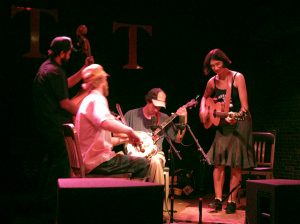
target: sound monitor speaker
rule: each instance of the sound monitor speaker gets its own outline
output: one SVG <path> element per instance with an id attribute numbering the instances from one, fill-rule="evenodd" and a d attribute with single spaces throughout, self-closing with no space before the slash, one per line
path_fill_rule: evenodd
<path id="1" fill-rule="evenodd" d="M 299 219 L 300 204 L 298 199 L 300 192 L 300 180 L 278 179 L 265 179 L 261 180 L 247 180 L 246 185 L 246 224 L 270 224 L 293 223 L 297 223 Z"/>
<path id="2" fill-rule="evenodd" d="M 157 184 L 135 180 L 131 180 L 118 178 L 62 178 L 58 180 L 58 194 L 57 217 L 57 223 L 60 224 L 84 224 L 94 224 L 127 223 L 134 224 L 136 223 L 159 224 L 163 223 L 163 210 L 164 186 Z"/>

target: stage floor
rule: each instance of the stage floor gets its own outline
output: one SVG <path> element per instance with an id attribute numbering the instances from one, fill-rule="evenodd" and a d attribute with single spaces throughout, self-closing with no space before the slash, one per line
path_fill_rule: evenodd
<path id="1" fill-rule="evenodd" d="M 226 205 L 225 201 L 223 205 L 223 210 L 219 212 L 215 212 L 212 208 L 209 208 L 208 203 L 213 199 L 213 195 L 205 195 L 202 200 L 202 218 L 200 221 L 199 216 L 200 213 L 199 208 L 199 198 L 175 198 L 173 205 L 173 220 L 172 217 L 172 213 L 170 210 L 171 206 L 170 205 L 171 201 L 169 199 L 168 205 L 168 209 L 164 211 L 164 218 L 166 221 L 166 223 L 176 223 L 180 224 L 189 223 L 198 223 L 201 221 L 205 224 L 210 224 L 214 223 L 223 224 L 245 224 L 245 215 L 246 201 L 246 197 L 244 196 L 240 198 L 240 203 L 237 203 L 237 208 L 236 213 L 232 214 L 226 214 L 225 209 Z"/>
<path id="2" fill-rule="evenodd" d="M 171 200 L 168 201 L 168 206 L 164 206 L 163 217 L 164 215 L 164 223 L 171 224 L 171 223 L 186 224 L 195 223 L 199 223 L 199 200 L 198 196 L 190 197 L 188 198 L 175 196 L 173 203 L 173 213 L 171 210 Z M 202 223 L 207 224 L 217 223 L 220 224 L 245 224 L 245 219 L 246 197 L 244 196 L 240 198 L 240 203 L 237 203 L 237 209 L 236 213 L 232 214 L 226 214 L 224 209 L 226 206 L 226 202 L 224 202 L 222 211 L 216 213 L 214 210 L 208 207 L 208 203 L 213 199 L 213 195 L 209 194 L 203 196 L 202 203 Z M 33 198 L 28 195 L 21 194 L 17 196 L 18 200 L 18 205 L 13 207 L 14 209 L 10 213 L 9 217 L 12 218 L 12 224 L 45 224 L 41 219 L 42 214 L 38 214 L 32 206 L 33 204 Z M 148 213 L 151 214 L 151 211 Z"/>

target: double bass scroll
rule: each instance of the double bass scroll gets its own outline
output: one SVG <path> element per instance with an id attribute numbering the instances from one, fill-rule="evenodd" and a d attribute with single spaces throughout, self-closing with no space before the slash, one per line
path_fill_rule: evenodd
<path id="1" fill-rule="evenodd" d="M 89 65 L 94 63 L 94 59 L 92 55 L 91 50 L 90 43 L 87 37 L 86 37 L 88 30 L 87 26 L 82 24 L 77 27 L 76 32 L 77 43 L 76 44 L 77 51 L 80 51 L 86 58 L 87 56 L 86 60 L 88 64 Z M 78 107 L 79 107 L 84 98 L 88 95 L 89 91 L 90 90 L 85 90 L 81 87 L 80 89 L 74 97 L 72 97 L 71 101 Z"/>

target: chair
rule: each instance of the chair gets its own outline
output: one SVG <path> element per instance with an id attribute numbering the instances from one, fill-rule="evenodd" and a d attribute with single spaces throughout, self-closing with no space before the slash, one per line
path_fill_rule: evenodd
<path id="1" fill-rule="evenodd" d="M 253 132 L 253 145 L 255 152 L 256 161 L 257 163 L 257 167 L 245 170 L 242 170 L 242 175 L 246 175 L 253 176 L 259 178 L 262 176 L 266 178 L 264 179 L 273 179 L 273 169 L 274 163 L 275 147 L 276 137 L 274 133 L 270 132 Z"/>
<path id="2" fill-rule="evenodd" d="M 256 167 L 248 169 L 243 169 L 241 172 L 242 176 L 242 180 L 241 185 L 238 191 L 238 202 L 240 201 L 240 197 L 245 194 L 246 186 L 246 180 L 253 179 L 260 179 L 264 176 L 264 179 L 273 179 L 273 168 L 274 164 L 275 146 L 276 138 L 275 133 L 269 132 L 252 132 L 253 141 L 253 145 L 255 153 L 255 157 L 257 165 Z"/>
<path id="3" fill-rule="evenodd" d="M 71 123 L 65 123 L 67 124 L 63 124 L 63 128 L 64 138 L 68 154 L 70 169 L 70 177 L 84 178 L 85 177 L 116 177 L 130 179 L 133 173 L 108 174 L 86 174 L 80 149 L 79 141 L 78 139 L 77 132 L 74 125 Z"/>

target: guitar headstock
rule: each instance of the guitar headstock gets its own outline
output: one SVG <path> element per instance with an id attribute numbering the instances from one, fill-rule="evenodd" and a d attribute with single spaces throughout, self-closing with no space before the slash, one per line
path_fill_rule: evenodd
<path id="1" fill-rule="evenodd" d="M 189 101 L 189 102 L 184 105 L 185 108 L 189 108 L 189 109 L 193 107 L 196 107 L 198 103 L 199 95 L 197 95 L 196 98 L 193 99 Z"/>
<path id="2" fill-rule="evenodd" d="M 247 114 L 249 113 L 241 111 L 239 112 L 234 112 L 236 113 L 229 114 L 229 117 L 233 118 L 238 121 L 242 121 L 246 119 L 245 118 L 249 115 Z"/>

